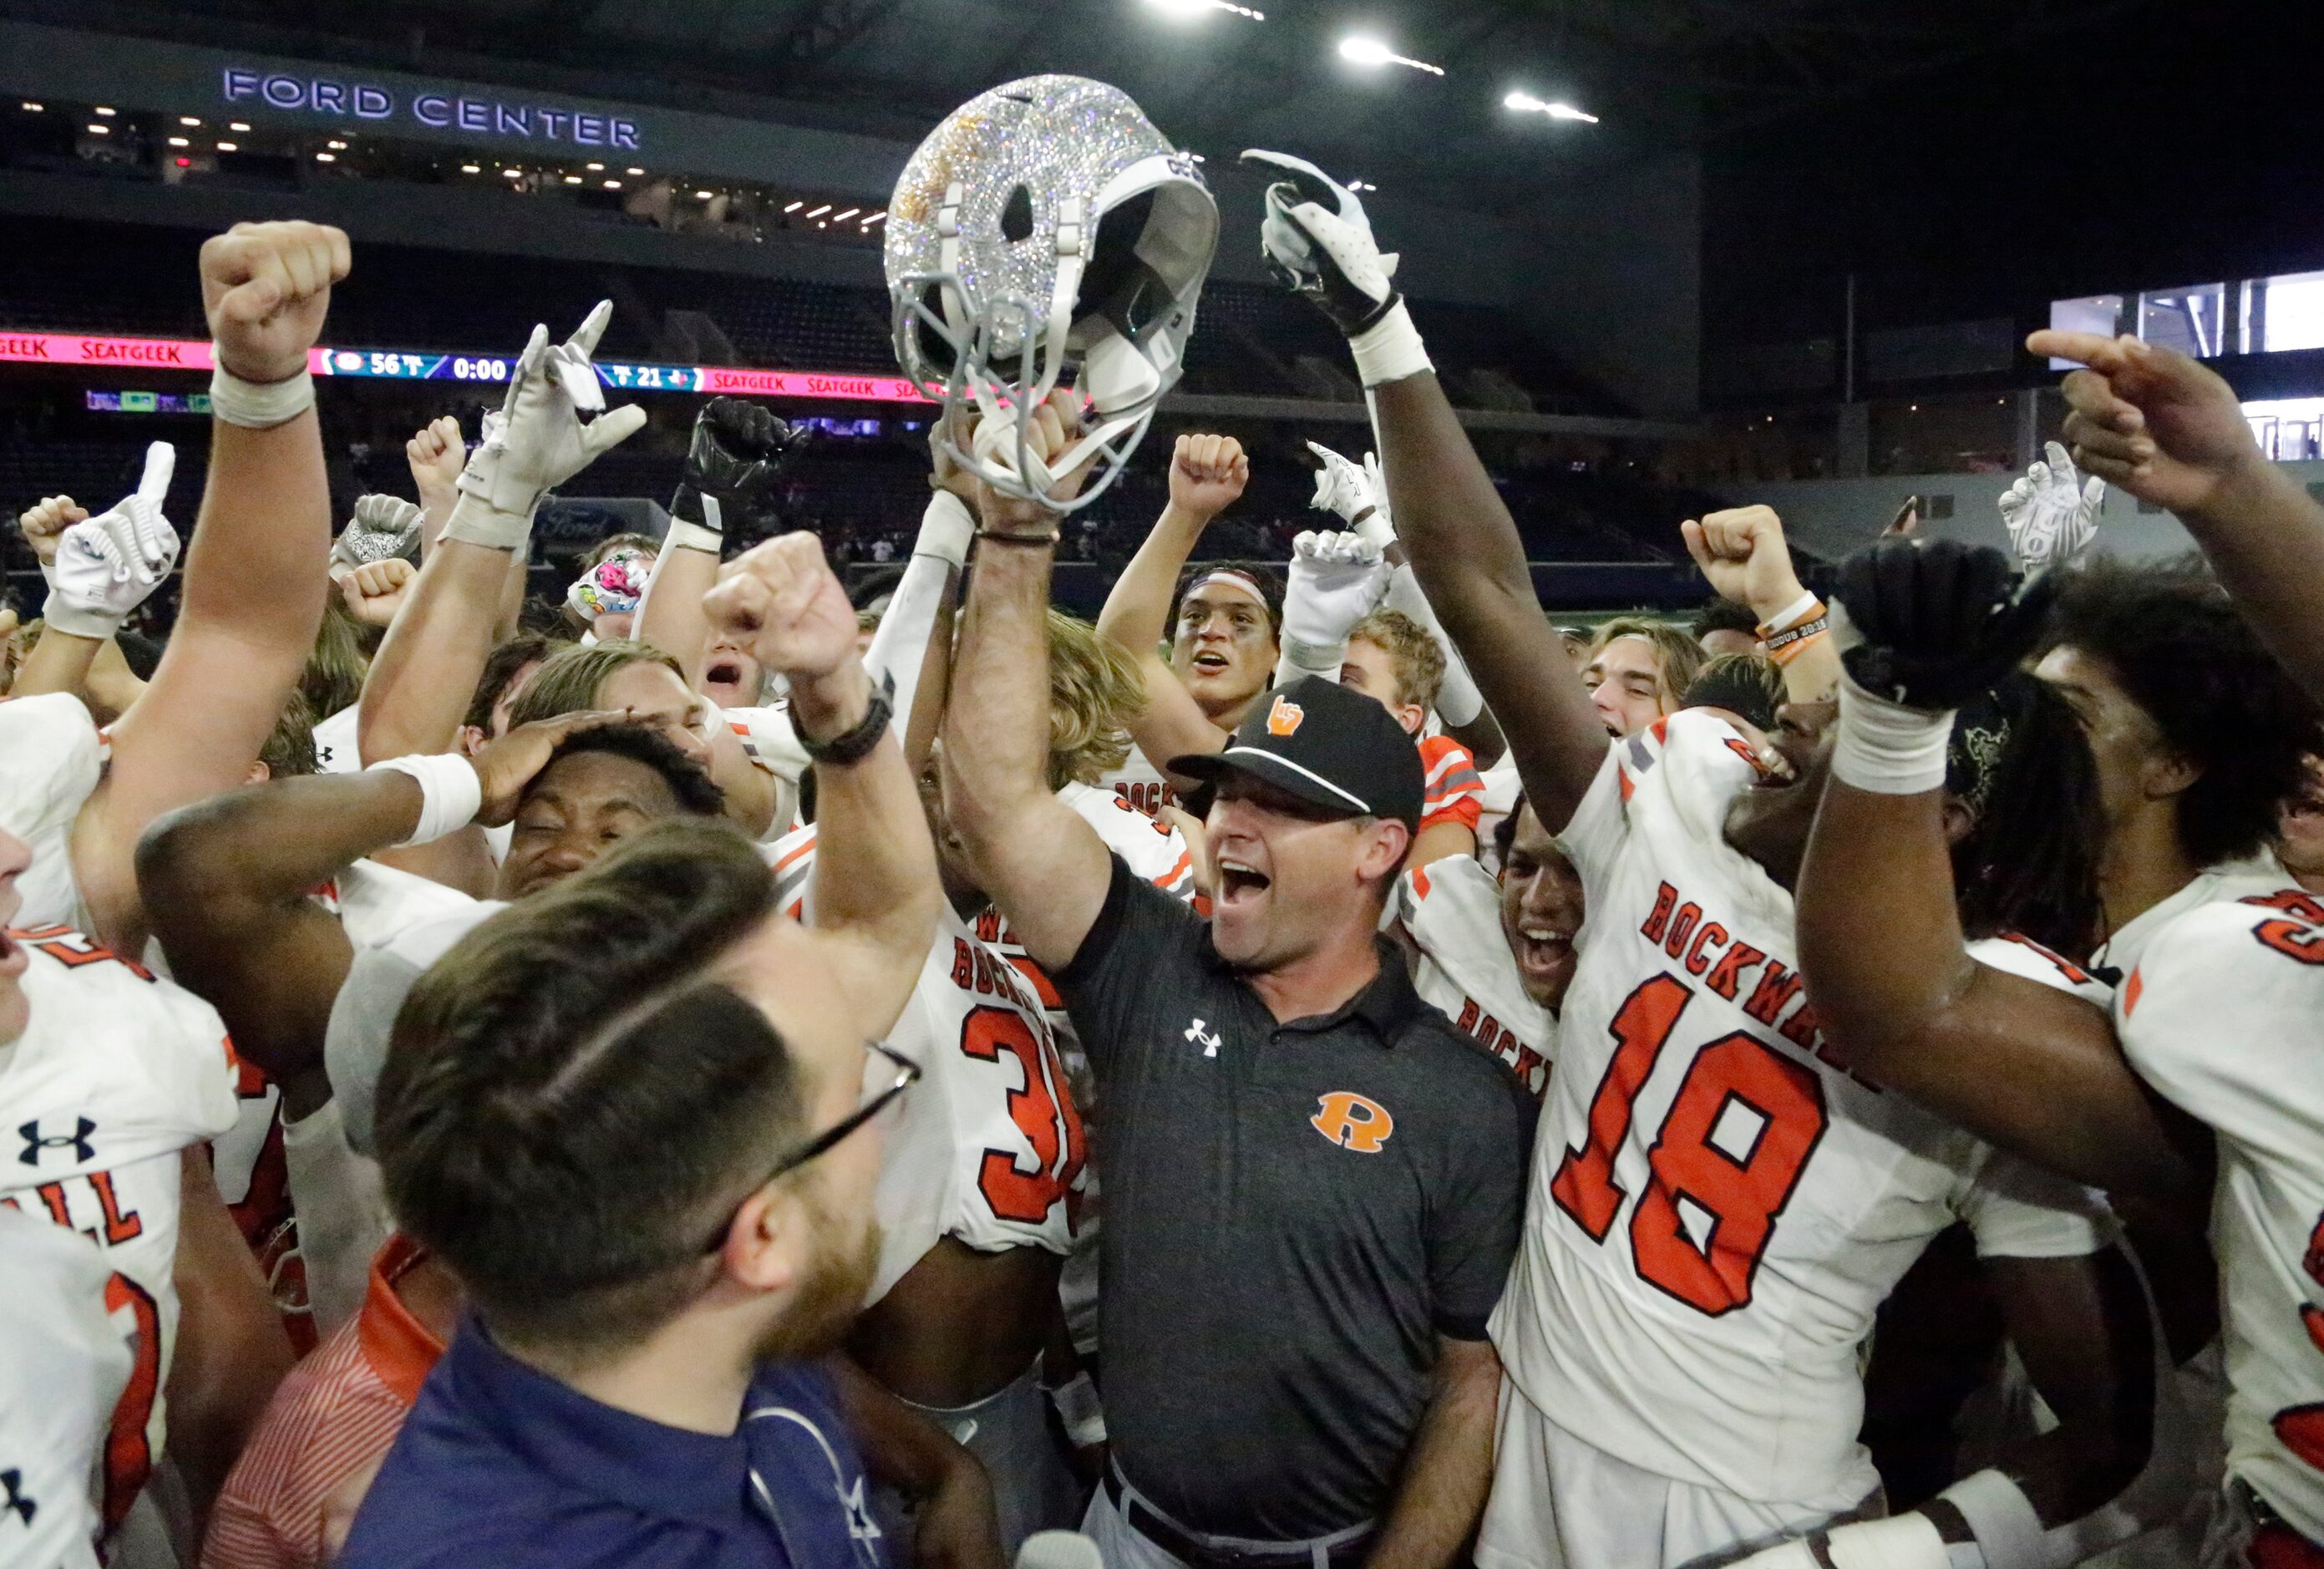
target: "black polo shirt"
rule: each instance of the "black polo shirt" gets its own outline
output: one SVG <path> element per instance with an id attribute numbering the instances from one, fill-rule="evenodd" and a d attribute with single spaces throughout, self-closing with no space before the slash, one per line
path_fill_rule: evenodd
<path id="1" fill-rule="evenodd" d="M 1096 1157 L 1104 1182 L 1101 1306 L 1107 1415 L 1114 1454 L 1130 1481 L 1180 1523 L 1214 1535 L 1302 1541 L 1384 1516 L 1432 1394 L 1437 1335 L 1482 1341 L 1518 1242 L 1534 1112 L 1512 1076 L 1420 1000 L 1386 943 L 1379 977 L 1337 1013 L 1278 1024 L 1259 995 L 1215 954 L 1207 924 L 1116 861 L 1104 909 L 1057 984 L 1095 1070 L 1103 1110 Z"/>

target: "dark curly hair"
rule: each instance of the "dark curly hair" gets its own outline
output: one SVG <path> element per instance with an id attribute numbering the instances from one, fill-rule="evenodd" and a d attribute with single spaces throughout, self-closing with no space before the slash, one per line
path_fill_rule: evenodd
<path id="1" fill-rule="evenodd" d="M 2021 935 L 2077 962 L 2087 959 L 2102 934 L 2098 869 L 2105 836 L 2095 761 L 2076 711 L 2057 690 L 2021 670 L 1959 712 L 1949 742 L 1947 790 L 1971 817 L 1971 828 L 1950 850 L 1957 905 L 1963 933 L 1972 940 L 2008 934 Z"/>
<path id="2" fill-rule="evenodd" d="M 717 817 L 724 810 L 724 794 L 703 767 L 659 731 L 638 724 L 613 724 L 575 733 L 558 745 L 541 773 L 567 756 L 594 752 L 608 753 L 634 761 L 656 771 L 669 787 L 683 812 L 696 817 Z"/>
<path id="3" fill-rule="evenodd" d="M 1718 595 L 1711 595 L 1698 611 L 1690 624 L 1691 634 L 1699 640 L 1715 631 L 1734 631 L 1757 638 L 1759 621 L 1757 614 L 1748 606 Z"/>
<path id="4" fill-rule="evenodd" d="M 2190 856 L 2204 865 L 2254 854 L 2273 834 L 2280 804 L 2301 786 L 2303 757 L 2324 745 L 2318 709 L 2260 642 L 2199 555 L 2192 554 L 2166 562 L 2134 565 L 2100 558 L 2068 575 L 2055 607 L 2046 649 L 2070 647 L 2104 665 L 2135 704 L 2153 721 L 2168 744 L 2200 770 L 2200 777 L 2176 800 L 2177 832 Z"/>

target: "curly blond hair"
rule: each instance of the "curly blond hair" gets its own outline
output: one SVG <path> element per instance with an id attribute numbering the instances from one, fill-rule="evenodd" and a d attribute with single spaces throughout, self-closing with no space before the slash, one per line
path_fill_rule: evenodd
<path id="1" fill-rule="evenodd" d="M 1050 682 L 1051 727 L 1047 767 L 1048 784 L 1053 790 L 1071 782 L 1092 784 L 1125 763 L 1131 745 L 1125 724 L 1146 702 L 1145 682 L 1134 658 L 1126 649 L 1083 622 L 1052 607 L 1046 616 Z"/>

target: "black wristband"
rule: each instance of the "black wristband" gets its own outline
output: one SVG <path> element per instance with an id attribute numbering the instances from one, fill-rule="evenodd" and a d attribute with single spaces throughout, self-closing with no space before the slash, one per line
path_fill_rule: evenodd
<path id="1" fill-rule="evenodd" d="M 819 743 L 800 731 L 796 733 L 802 750 L 813 764 L 849 765 L 860 761 L 871 752 L 888 730 L 892 715 L 892 706 L 887 691 L 875 688 L 865 716 L 858 725 L 839 735 Z"/>
<path id="2" fill-rule="evenodd" d="M 1061 531 L 1040 535 L 1030 535 L 979 528 L 975 531 L 974 537 L 976 540 L 1038 547 L 1054 547 L 1061 541 Z"/>

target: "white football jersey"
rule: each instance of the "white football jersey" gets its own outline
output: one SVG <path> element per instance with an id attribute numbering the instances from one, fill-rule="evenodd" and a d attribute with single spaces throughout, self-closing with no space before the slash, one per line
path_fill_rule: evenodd
<path id="1" fill-rule="evenodd" d="M 23 902 L 16 919 L 27 927 L 59 925 L 81 928 L 89 924 L 76 887 L 69 849 L 70 830 L 81 808 L 97 788 L 108 755 L 107 744 L 85 706 L 69 694 L 51 694 L 0 701 L 0 829 L 23 841 L 32 850 L 31 866 L 16 881 Z"/>
<path id="2" fill-rule="evenodd" d="M 312 728 L 312 739 L 318 771 L 327 774 L 352 773 L 363 771 L 358 742 L 359 705 L 354 705 L 316 723 Z"/>
<path id="3" fill-rule="evenodd" d="M 946 907 L 913 996 L 886 1043 L 922 1068 L 886 1139 L 875 1206 L 884 1246 L 869 1301 L 878 1301 L 940 1239 L 950 1236 L 982 1252 L 1035 1246 L 1062 1256 L 1070 1251 L 1087 1181 L 1085 1136 L 1055 1040 L 1032 987 L 1010 962 Z M 782 841 L 783 873 L 810 879 L 815 857 L 811 826 Z M 787 895 L 782 908 L 796 917 L 804 910 L 804 895 Z"/>
<path id="4" fill-rule="evenodd" d="M 373 860 L 361 859 L 349 865 L 315 891 L 318 901 L 338 917 L 351 943 L 358 948 L 384 946 L 403 932 L 442 917 L 475 909 L 480 902 L 466 893 L 431 880 Z"/>
<path id="5" fill-rule="evenodd" d="M 2190 883 L 2123 926 L 2093 955 L 2092 964 L 2126 974 L 2138 967 L 2149 945 L 2158 933 L 2190 910 L 2210 904 L 2229 903 L 2295 887 L 2294 881 L 2272 852 L 2263 851 L 2249 858 L 2220 863 L 2200 872 Z"/>
<path id="6" fill-rule="evenodd" d="M 1455 855 L 1405 873 L 1399 883 L 1397 914 L 1423 955 L 1413 979 L 1416 992 L 1485 1048 L 1509 1066 L 1538 1103 L 1545 1095 L 1555 1051 L 1557 1018 L 1527 996 L 1501 925 L 1501 888 L 1496 878 L 1473 859 Z"/>
<path id="7" fill-rule="evenodd" d="M 124 1335 L 136 1334 L 138 1358 L 109 1442 L 103 1512 L 107 1527 L 116 1525 L 142 1488 L 165 1433 L 164 1390 L 174 1349 L 179 1307 L 173 1279 L 180 1208 L 180 1150 L 229 1131 L 237 1118 L 235 1063 L 217 1013 L 201 1000 L 68 929 L 42 927 L 11 933 L 31 955 L 23 984 L 32 1010 L 26 1033 L 0 1050 L 0 1099 L 13 1158 L 0 1159 L 0 1204 L 78 1232 L 92 1243 L 106 1267 L 106 1306 Z"/>
<path id="8" fill-rule="evenodd" d="M 1142 752 L 1133 745 L 1121 767 L 1103 773 L 1095 787 L 1100 792 L 1114 796 L 1144 814 L 1154 816 L 1162 805 L 1180 805 L 1176 795 L 1161 771 L 1149 762 Z"/>
<path id="9" fill-rule="evenodd" d="M 44 1569 L 95 1569 L 106 1480 L 104 1456 L 110 1428 L 134 1373 L 153 1369 L 138 1343 L 141 1328 L 126 1310 L 117 1324 L 110 1307 L 113 1273 L 103 1255 L 52 1224 L 0 1207 L 0 1272 L 10 1283 L 0 1294 L 0 1560 Z"/>
<path id="10" fill-rule="evenodd" d="M 1878 1306 L 1933 1235 L 1966 1219 L 1987 1256 L 2080 1257 L 2111 1241 L 2111 1224 L 2097 1195 L 2028 1168 L 1851 1074 L 1823 1039 L 1797 977 L 1792 898 L 1723 838 L 1726 808 L 1757 775 L 1748 747 L 1721 719 L 1685 711 L 1609 747 L 1609 759 L 1562 838 L 1583 879 L 1589 911 L 1537 1143 L 1526 1230 L 1491 1334 L 1507 1371 L 1533 1404 L 1600 1451 L 1672 1480 L 1768 1503 L 1873 1490 L 1879 1481 L 1858 1437 L 1864 1399 L 1857 1360 Z"/>
<path id="11" fill-rule="evenodd" d="M 2156 934 L 2116 999 L 2116 1026 L 2130 1064 L 2159 1094 L 2215 1131 L 2218 1159 L 2209 1238 L 2222 1269 L 2223 1336 L 2228 1381 L 2227 1467 L 2310 1542 L 2324 1542 L 2324 902 L 2291 890 L 2270 903 L 2209 904 L 2188 913 Z"/>

